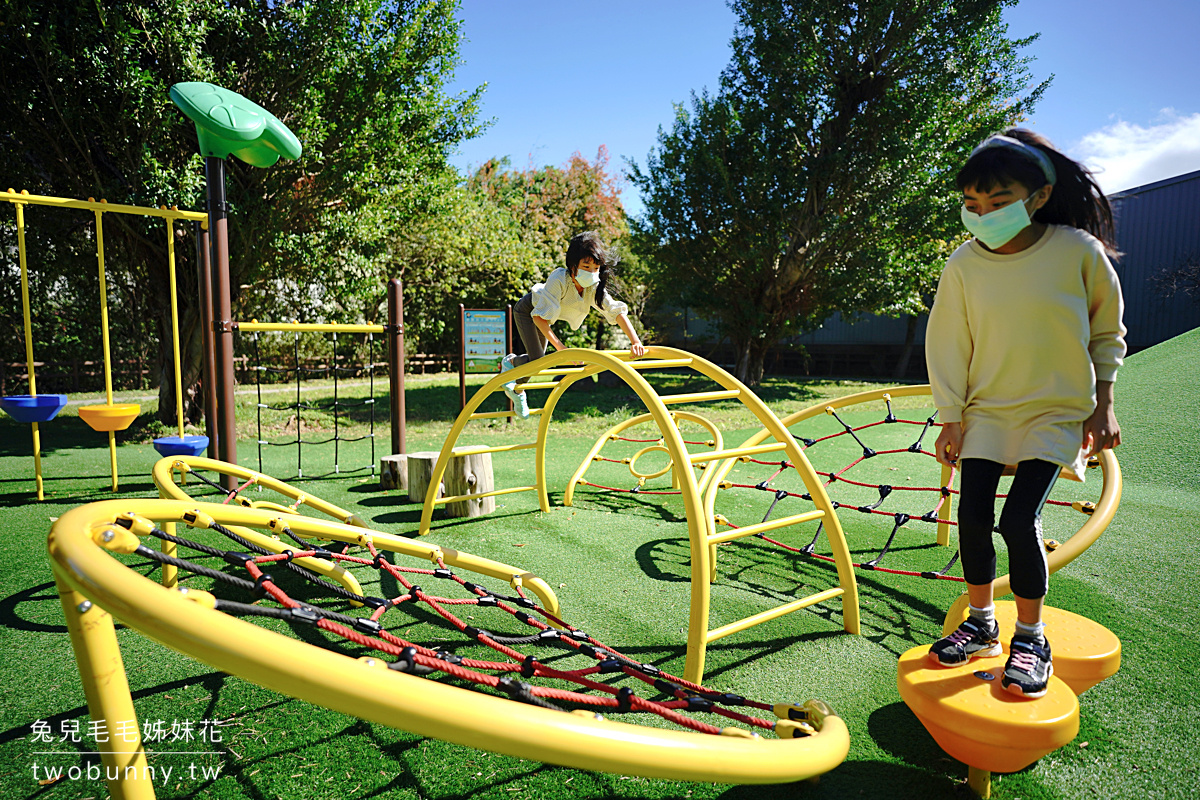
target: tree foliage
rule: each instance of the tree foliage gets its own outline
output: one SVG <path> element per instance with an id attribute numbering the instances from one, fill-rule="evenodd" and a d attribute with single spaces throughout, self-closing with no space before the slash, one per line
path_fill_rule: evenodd
<path id="1" fill-rule="evenodd" d="M 456 63 L 460 27 L 450 0 L 323 0 L 267 3 L 260 0 L 125 0 L 103 4 L 87 0 L 49 0 L 35 4 L 5 4 L 0 21 L 0 116 L 9 122 L 0 133 L 0 176 L 12 187 L 58 196 L 107 198 L 112 202 L 203 208 L 203 168 L 193 126 L 168 99 L 168 87 L 179 81 L 207 81 L 234 90 L 272 111 L 296 133 L 306 149 L 301 159 L 262 170 L 230 159 L 227 183 L 231 208 L 230 247 L 236 317 L 346 321 L 377 318 L 384 296 L 379 264 L 386 263 L 394 240 L 413 224 L 424 224 L 457 178 L 445 159 L 458 143 L 476 133 L 479 90 L 452 97 L 444 90 Z M 159 363 L 170 364 L 165 232 L 152 223 L 108 215 L 105 228 L 110 279 L 117 288 L 113 299 L 131 342 L 159 342 Z M 87 220 L 72 219 L 48 235 L 39 286 L 76 288 L 78 274 L 67 254 L 89 252 Z M 180 292 L 185 353 L 191 353 L 184 386 L 193 386 L 198 376 L 199 328 L 194 277 L 187 261 Z M 65 310 L 74 315 L 71 291 L 41 297 L 38 322 L 44 339 L 55 337 L 49 319 Z M 173 407 L 171 381 L 163 379 L 160 408 L 165 419 Z M 16 264 L 4 253 L 5 285 Z M 5 356 L 18 345 L 5 338 Z"/>
<path id="2" fill-rule="evenodd" d="M 1022 118 L 1047 86 L 1030 87 L 1027 60 L 1018 51 L 1029 42 L 1008 39 L 1000 10 L 1016 0 L 861 0 L 732 0 L 738 22 L 732 42 L 733 54 L 715 93 L 693 94 L 689 107 L 678 105 L 672 129 L 662 130 L 644 168 L 631 164 L 631 179 L 641 190 L 647 207 L 637 226 L 639 246 L 650 258 L 660 296 L 696 308 L 736 344 L 738 378 L 756 384 L 762 375 L 763 355 L 782 337 L 814 328 L 835 312 L 913 313 L 920 310 L 948 249 L 959 236 L 948 178 L 982 136 Z"/>

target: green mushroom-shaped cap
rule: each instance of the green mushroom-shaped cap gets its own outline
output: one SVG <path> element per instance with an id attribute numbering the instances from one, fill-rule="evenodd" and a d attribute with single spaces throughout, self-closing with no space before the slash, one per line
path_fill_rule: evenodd
<path id="1" fill-rule="evenodd" d="M 196 124 L 201 155 L 225 158 L 232 155 L 255 167 L 267 167 L 273 165 L 282 157 L 297 159 L 303 150 L 298 139 L 278 118 L 255 103 L 230 90 L 204 82 L 181 82 L 170 87 L 170 98 Z"/>

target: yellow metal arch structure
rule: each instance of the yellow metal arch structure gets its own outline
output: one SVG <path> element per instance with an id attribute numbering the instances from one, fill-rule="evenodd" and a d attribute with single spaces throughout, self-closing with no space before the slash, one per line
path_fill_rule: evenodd
<path id="1" fill-rule="evenodd" d="M 1119 505 L 1122 492 L 1122 477 L 1119 464 L 1112 450 L 1104 450 L 1097 456 L 1095 465 L 1100 468 L 1102 476 L 1101 491 L 1094 508 L 1078 531 L 1046 555 L 1051 574 L 1071 562 L 1089 547 L 1109 525 Z M 929 384 L 866 391 L 816 404 L 784 417 L 780 422 L 787 428 L 834 410 L 895 398 L 931 396 Z M 715 504 L 720 484 L 735 464 L 735 459 L 731 458 L 722 462 L 712 474 L 705 498 L 706 517 L 712 519 L 715 514 Z M 965 592 L 952 605 L 946 617 L 944 635 L 952 632 L 964 616 L 968 597 Z M 1011 592 L 1009 575 L 1002 575 L 994 583 L 994 595 L 998 600 Z M 774 436 L 774 432 L 765 428 L 745 440 L 743 447 L 753 447 Z M 943 545 L 950 545 L 949 526 L 943 521 L 937 526 L 937 543 Z M 941 486 L 949 488 L 954 477 L 951 468 L 941 465 Z M 938 515 L 942 521 L 952 517 L 952 493 Z M 710 562 L 715 570 L 715 547 Z"/>
<path id="2" fill-rule="evenodd" d="M 267 475 L 227 462 L 196 456 L 173 456 L 160 459 L 152 469 L 152 478 L 159 491 L 160 498 L 194 502 L 181 485 L 187 475 L 195 471 L 208 471 L 235 478 L 248 486 L 252 485 L 270 490 L 295 502 L 290 508 L 267 500 L 253 501 L 240 494 L 234 496 L 239 506 L 249 508 L 262 508 L 289 515 L 297 514 L 301 505 L 345 524 L 366 529 L 369 524 L 357 515 Z M 301 557 L 296 563 L 329 579 L 339 582 L 349 591 L 359 594 L 363 591 L 352 574 L 339 565 L 319 559 Z M 252 530 L 238 528 L 237 533 L 263 548 L 278 553 L 295 547 L 278 539 Z M 169 588 L 175 586 L 177 579 L 177 567 L 169 564 L 162 564 L 162 583 Z M 177 547 L 174 543 L 164 540 L 161 549 L 168 555 L 175 556 Z M 167 522 L 165 529 L 167 533 L 174 534 L 174 523 Z M 180 475 L 180 482 L 176 482 L 175 474 Z"/>
<path id="3" fill-rule="evenodd" d="M 636 725 L 538 707 L 391 670 L 382 658 L 356 658 L 306 643 L 217 611 L 200 592 L 162 587 L 110 555 L 135 551 L 147 522 L 160 526 L 203 514 L 220 523 L 269 531 L 282 520 L 298 533 L 317 538 L 362 543 L 369 539 L 376 547 L 516 582 L 534 590 L 548 607 L 558 608 L 551 591 L 537 578 L 508 565 L 405 538 L 305 516 L 280 516 L 269 510 L 171 500 L 127 500 L 97 502 L 70 510 L 54 523 L 48 539 L 48 550 L 92 717 L 131 733 L 99 745 L 105 766 L 123 778 L 108 784 L 115 799 L 153 798 L 154 792 L 113 625 L 113 618 L 164 645 L 221 670 L 283 694 L 375 722 L 472 747 L 584 769 L 672 779 L 734 783 L 775 783 L 796 781 L 824 773 L 844 761 L 850 742 L 844 723 L 823 704 L 813 701 L 799 709 L 816 733 L 803 738 L 771 739 L 754 736 L 719 736 Z"/>
<path id="4" fill-rule="evenodd" d="M 702 681 L 707 643 L 817 603 L 841 598 L 844 630 L 857 634 L 861 626 L 856 576 L 838 517 L 821 482 L 793 437 L 762 400 L 728 372 L 699 356 L 674 348 L 650 347 L 643 359 L 633 361 L 629 351 L 561 350 L 492 378 L 469 399 L 446 439 L 430 479 L 419 530 L 422 535 L 430 530 L 433 508 L 441 504 L 463 501 L 465 496 L 437 498 L 438 488 L 450 460 L 455 454 L 536 450 L 536 485 L 487 492 L 487 496 L 536 490 L 542 511 L 549 511 L 545 464 L 548 435 L 553 411 L 562 394 L 577 380 L 607 370 L 619 377 L 636 393 L 659 430 L 679 482 L 688 528 L 691 571 L 690 608 L 685 679 L 698 683 Z M 711 565 L 716 544 L 781 526 L 822 519 L 837 569 L 839 585 L 716 629 L 709 631 Z M 691 466 L 769 452 L 783 452 L 799 474 L 816 506 L 813 511 L 730 532 L 714 533 L 713 517 L 705 512 L 701 490 Z M 666 406 L 737 398 L 763 424 L 763 439 L 772 435 L 774 442 L 694 454 L 689 453 Z M 537 439 L 528 443 L 490 447 L 454 447 L 470 421 L 506 416 L 508 412 L 476 412 L 484 400 L 510 380 L 532 379 L 523 390 L 552 390 L 543 406 L 530 412 L 540 418 Z M 715 391 L 661 396 L 641 375 L 642 371 L 660 368 L 691 368 L 723 388 Z"/>

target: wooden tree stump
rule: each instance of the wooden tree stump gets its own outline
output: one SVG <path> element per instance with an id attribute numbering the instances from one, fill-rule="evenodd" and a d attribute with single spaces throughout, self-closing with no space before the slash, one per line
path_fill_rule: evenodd
<path id="1" fill-rule="evenodd" d="M 407 493 L 408 487 L 408 468 L 407 464 L 408 454 L 396 454 L 382 457 L 380 461 L 380 488 L 386 490 L 396 489 Z"/>
<path id="2" fill-rule="evenodd" d="M 475 495 L 494 491 L 494 481 L 490 453 L 474 453 L 476 454 L 455 455 L 451 460 L 445 473 L 443 485 L 447 496 Z M 466 517 L 471 518 L 488 514 L 495 510 L 495 498 L 489 496 L 445 505 L 446 515 L 453 518 Z"/>
<path id="3" fill-rule="evenodd" d="M 408 497 L 411 502 L 423 503 L 429 486 L 431 476 L 439 454 L 437 451 L 422 451 L 407 454 L 407 481 Z M 444 482 L 437 496 L 444 497 Z"/>
<path id="4" fill-rule="evenodd" d="M 456 454 L 452 456 L 444 474 L 438 497 L 482 494 L 494 490 L 494 481 L 490 453 Z M 407 454 L 409 501 L 423 503 L 439 453 L 430 451 Z M 476 517 L 495 511 L 494 497 L 483 497 L 444 505 L 447 518 Z"/>

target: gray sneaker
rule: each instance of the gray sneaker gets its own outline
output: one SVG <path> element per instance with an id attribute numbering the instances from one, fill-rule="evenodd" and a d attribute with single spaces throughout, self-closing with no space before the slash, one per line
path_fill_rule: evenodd
<path id="1" fill-rule="evenodd" d="M 528 402 L 524 392 L 520 392 L 516 391 L 516 381 L 514 380 L 503 384 L 503 389 L 506 395 L 513 403 L 518 416 L 523 419 L 529 416 L 529 411 Z M 514 368 L 513 360 L 515 359 L 515 354 L 508 354 L 501 361 L 500 368 L 501 374 Z"/>
<path id="2" fill-rule="evenodd" d="M 1001 683 L 1002 687 L 1010 692 L 1031 699 L 1044 696 L 1047 692 L 1049 679 L 1053 673 L 1052 655 L 1049 643 L 1044 637 L 1039 639 L 1017 633 L 1010 642 L 1010 655 L 1005 667 Z"/>
<path id="3" fill-rule="evenodd" d="M 999 655 L 1003 649 L 998 639 L 999 631 L 998 624 L 993 621 L 990 631 L 981 621 L 969 616 L 954 632 L 933 644 L 929 652 L 929 658 L 942 666 L 956 666 L 977 657 L 989 657 Z"/>

